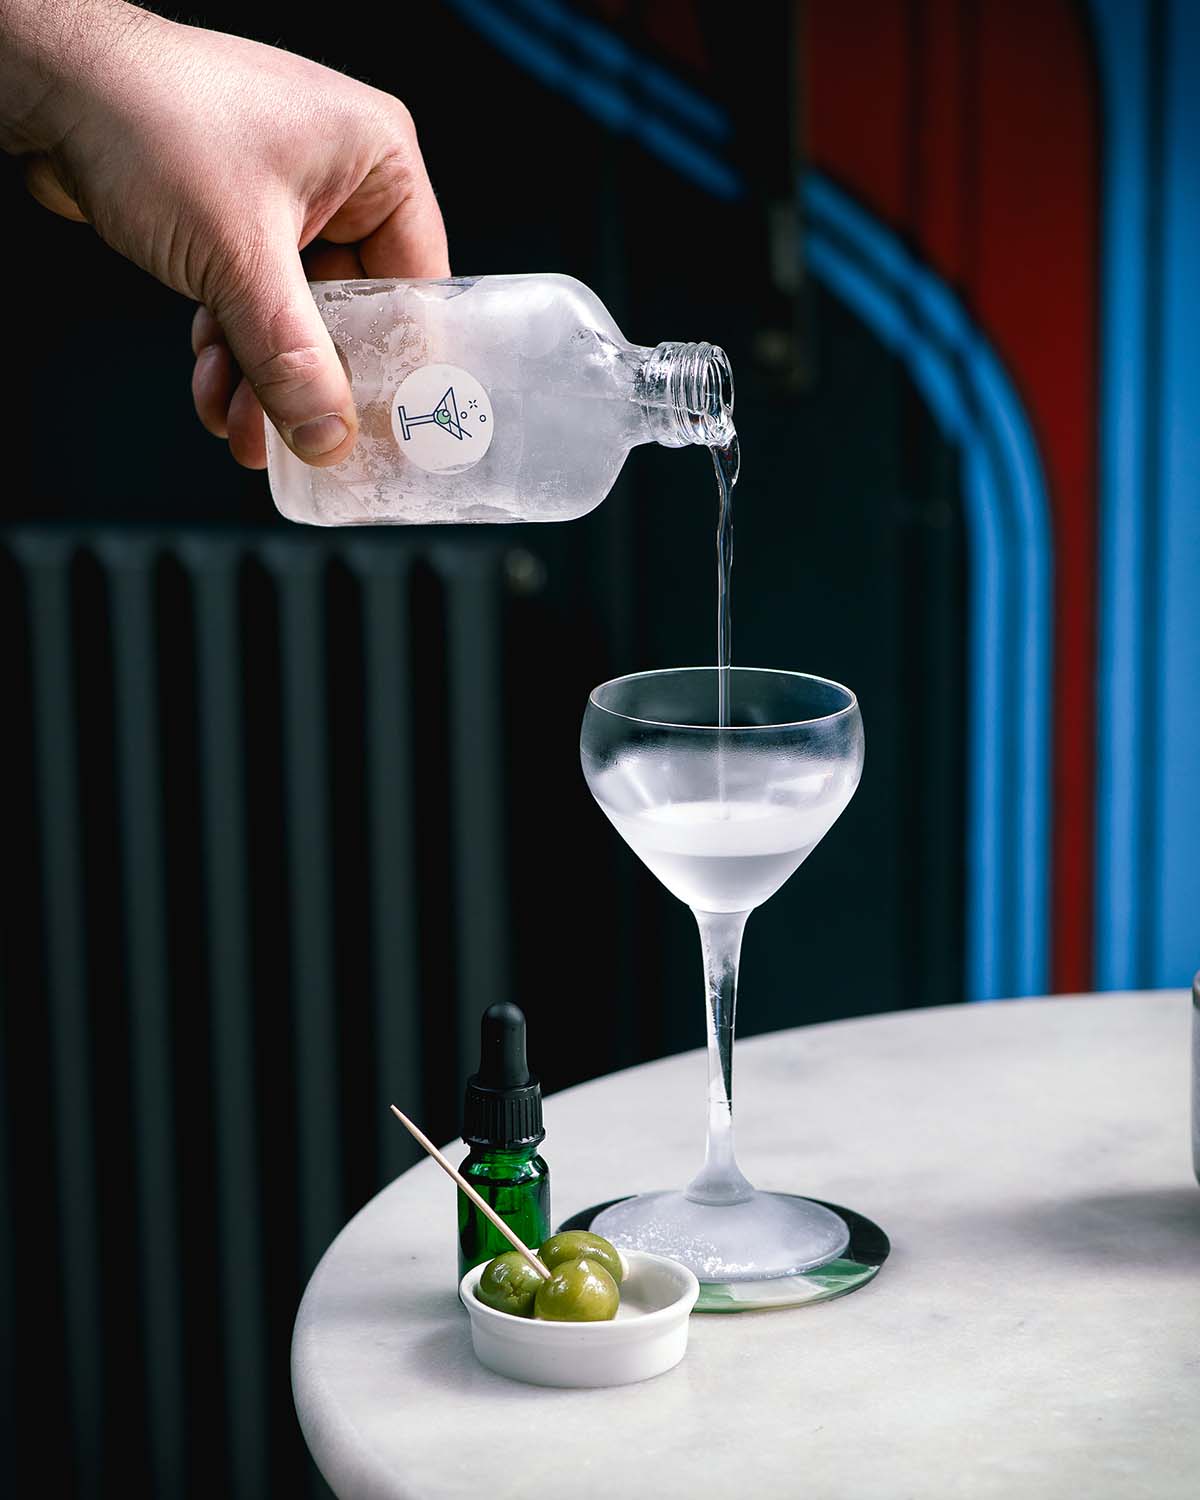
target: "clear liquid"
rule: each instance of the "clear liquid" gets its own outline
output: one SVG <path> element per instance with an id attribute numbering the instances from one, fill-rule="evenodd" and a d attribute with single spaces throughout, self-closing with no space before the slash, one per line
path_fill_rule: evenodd
<path id="1" fill-rule="evenodd" d="M 733 490 L 740 468 L 740 446 L 735 432 L 726 446 L 711 449 L 717 482 L 719 503 L 717 533 L 717 633 L 718 727 L 726 727 L 729 723 L 729 670 L 732 664 L 731 577 L 733 554 Z"/>
<path id="2" fill-rule="evenodd" d="M 801 864 L 842 812 L 854 788 L 843 775 L 815 773 L 803 801 L 724 799 L 718 794 L 695 800 L 677 800 L 639 806 L 637 794 L 654 778 L 649 766 L 637 765 L 644 757 L 624 757 L 598 778 L 592 790 L 606 815 L 644 864 L 675 896 L 693 909 L 710 912 L 750 911 L 770 898 Z"/>

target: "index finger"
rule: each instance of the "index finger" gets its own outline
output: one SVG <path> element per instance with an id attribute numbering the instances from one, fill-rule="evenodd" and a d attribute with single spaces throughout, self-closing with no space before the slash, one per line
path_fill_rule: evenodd
<path id="1" fill-rule="evenodd" d="M 414 185 L 413 191 L 394 207 L 377 229 L 360 243 L 359 256 L 368 277 L 444 278 L 450 275 L 446 235 L 440 211 L 428 180 L 424 179 L 422 186 Z"/>

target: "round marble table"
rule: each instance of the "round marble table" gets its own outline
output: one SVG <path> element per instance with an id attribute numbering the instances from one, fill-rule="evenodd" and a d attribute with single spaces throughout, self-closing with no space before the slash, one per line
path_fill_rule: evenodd
<path id="1" fill-rule="evenodd" d="M 1057 1499 L 1079 1493 L 1093 1500 L 1194 1500 L 1200 1469 L 1200 1190 L 1191 1172 L 1188 1117 L 1189 997 L 1180 991 L 958 1006 L 800 1028 L 738 1043 L 736 1089 L 740 1161 L 758 1186 L 802 1191 L 861 1210 L 889 1231 L 894 1250 L 874 1283 L 842 1300 L 787 1310 L 693 1317 L 688 1355 L 677 1369 L 647 1384 L 597 1391 L 548 1390 L 512 1383 L 478 1366 L 455 1290 L 453 1186 L 431 1161 L 415 1166 L 372 1200 L 341 1232 L 315 1271 L 298 1312 L 292 1350 L 293 1391 L 303 1432 L 317 1463 L 341 1500 L 521 1500 L 558 1493 L 576 1500 L 676 1500 L 702 1493 L 760 1500 Z M 598 1080 L 545 1102 L 556 1221 L 619 1193 L 680 1183 L 696 1164 L 706 1079 L 701 1053 L 690 1053 Z"/>

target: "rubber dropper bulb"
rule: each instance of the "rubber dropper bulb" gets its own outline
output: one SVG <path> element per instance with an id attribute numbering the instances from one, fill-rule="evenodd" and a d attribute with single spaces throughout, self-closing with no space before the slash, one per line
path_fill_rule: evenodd
<path id="1" fill-rule="evenodd" d="M 527 1063 L 526 1020 L 520 1008 L 512 1002 L 500 1001 L 487 1008 L 481 1018 L 480 1068 L 471 1083 L 478 1087 L 498 1091 L 525 1087 L 533 1083 Z"/>

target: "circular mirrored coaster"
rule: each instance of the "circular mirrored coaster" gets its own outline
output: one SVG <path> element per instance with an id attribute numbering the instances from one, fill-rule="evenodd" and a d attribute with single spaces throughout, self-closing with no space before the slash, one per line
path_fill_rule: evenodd
<path id="1" fill-rule="evenodd" d="M 820 1302 L 849 1294 L 872 1280 L 890 1253 L 890 1240 L 880 1227 L 855 1211 L 818 1200 L 798 1199 L 821 1207 L 842 1220 L 847 1236 L 846 1248 L 835 1258 L 801 1274 L 775 1277 L 767 1280 L 725 1282 L 701 1280 L 700 1296 L 695 1312 L 735 1312 Z M 560 1225 L 560 1230 L 590 1229 L 601 1214 L 628 1199 L 615 1199 L 583 1210 Z"/>

